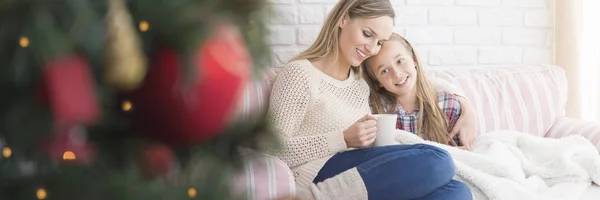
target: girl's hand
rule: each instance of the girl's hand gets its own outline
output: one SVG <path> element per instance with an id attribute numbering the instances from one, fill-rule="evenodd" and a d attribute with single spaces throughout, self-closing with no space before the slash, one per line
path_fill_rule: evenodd
<path id="1" fill-rule="evenodd" d="M 348 147 L 361 148 L 370 147 L 374 142 L 376 137 L 377 131 L 377 126 L 376 128 L 377 123 L 375 117 L 369 114 L 364 117 L 360 119 L 351 126 L 346 130 L 344 132 L 344 139 Z"/>
<path id="2" fill-rule="evenodd" d="M 472 107 L 468 100 L 461 96 L 457 96 L 458 99 L 461 105 L 462 111 L 461 115 L 454 126 L 450 133 L 450 137 L 452 138 L 456 135 L 458 135 L 461 143 L 463 144 L 462 149 L 471 150 L 471 146 L 477 136 L 478 124 L 476 111 L 474 107 Z"/>

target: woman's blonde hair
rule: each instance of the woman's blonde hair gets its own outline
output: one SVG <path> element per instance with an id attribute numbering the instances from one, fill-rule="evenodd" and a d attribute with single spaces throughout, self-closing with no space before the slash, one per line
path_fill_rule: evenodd
<path id="1" fill-rule="evenodd" d="M 444 144 L 448 143 L 450 139 L 449 134 L 450 129 L 448 120 L 446 116 L 438 105 L 438 96 L 435 89 L 428 80 L 423 69 L 419 63 L 418 58 L 411 44 L 405 39 L 398 34 L 394 33 L 386 43 L 393 42 L 400 42 L 402 45 L 411 55 L 415 65 L 417 76 L 415 87 L 419 109 L 419 119 L 417 123 L 417 135 L 427 140 L 434 141 Z M 367 65 L 368 62 L 363 62 L 363 68 L 365 68 L 365 73 L 364 77 L 370 88 L 372 104 L 376 113 L 394 113 L 399 105 L 397 95 L 381 87 L 373 71 Z"/>
<path id="2" fill-rule="evenodd" d="M 328 15 L 314 43 L 307 49 L 291 59 L 291 61 L 305 59 L 314 59 L 332 55 L 333 60 L 337 60 L 339 55 L 339 38 L 341 31 L 340 24 L 347 16 L 349 19 L 360 18 L 370 19 L 385 16 L 395 18 L 395 12 L 389 0 L 339 0 L 339 1 Z M 355 72 L 360 73 L 360 67 L 359 66 Z"/>

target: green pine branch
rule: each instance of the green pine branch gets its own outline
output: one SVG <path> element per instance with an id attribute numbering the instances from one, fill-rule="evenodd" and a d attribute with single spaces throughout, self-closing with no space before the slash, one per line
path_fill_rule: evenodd
<path id="1" fill-rule="evenodd" d="M 0 141 L 0 148 L 9 147 L 12 152 L 8 159 L 0 155 L 0 198 L 13 200 L 36 199 L 36 191 L 42 187 L 47 194 L 47 199 L 84 199 L 88 200 L 119 199 L 136 200 L 189 199 L 188 189 L 196 188 L 196 197 L 191 199 L 236 199 L 228 184 L 233 175 L 241 166 L 241 157 L 236 149 L 242 146 L 260 150 L 275 143 L 263 113 L 250 120 L 233 122 L 217 139 L 189 147 L 171 146 L 177 155 L 176 159 L 180 166 L 173 174 L 151 179 L 141 173 L 136 162 L 144 142 L 148 142 L 152 138 L 143 138 L 143 134 L 133 134 L 126 113 L 121 112 L 116 92 L 103 82 L 106 7 L 106 1 L 100 0 L 0 0 L 0 96 Z M 266 0 L 127 0 L 135 27 L 142 20 L 150 22 L 150 30 L 138 33 L 142 38 L 144 52 L 149 55 L 158 49 L 169 47 L 175 49 L 183 61 L 189 61 L 210 31 L 211 19 L 228 19 L 237 24 L 240 28 L 253 59 L 255 72 L 260 72 L 263 66 L 269 66 L 269 48 L 266 41 L 267 31 L 265 23 L 269 13 L 266 9 Z M 38 93 L 45 65 L 50 59 L 73 54 L 85 55 L 91 68 L 103 114 L 101 121 L 96 125 L 87 127 L 89 144 L 96 147 L 97 158 L 91 165 L 62 164 L 49 158 L 39 144 L 55 136 L 52 115 L 48 106 L 40 103 Z M 29 42 L 26 47 L 21 46 L 21 37 L 26 37 Z M 189 63 L 183 71 L 187 74 L 194 69 Z"/>

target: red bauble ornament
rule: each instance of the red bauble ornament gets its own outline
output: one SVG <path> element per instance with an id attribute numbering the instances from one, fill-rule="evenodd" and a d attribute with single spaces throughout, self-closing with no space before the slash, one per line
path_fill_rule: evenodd
<path id="1" fill-rule="evenodd" d="M 128 97 L 132 104 L 132 110 L 131 115 L 133 119 L 135 128 L 141 133 L 170 142 L 192 144 L 213 139 L 221 133 L 230 122 L 244 86 L 251 75 L 251 58 L 237 29 L 230 25 L 221 25 L 216 27 L 211 37 L 207 38 L 198 50 L 194 62 L 197 73 L 192 83 L 185 83 L 182 71 L 183 67 L 177 54 L 172 49 L 163 49 L 156 53 L 153 59 L 154 66 L 150 68 L 142 87 L 135 91 Z"/>
<path id="2" fill-rule="evenodd" d="M 171 149 L 167 146 L 163 144 L 152 144 L 144 147 L 142 150 L 138 163 L 138 165 L 143 174 L 149 177 L 154 177 L 164 175 L 168 173 L 172 169 L 174 165 L 174 155 Z"/>

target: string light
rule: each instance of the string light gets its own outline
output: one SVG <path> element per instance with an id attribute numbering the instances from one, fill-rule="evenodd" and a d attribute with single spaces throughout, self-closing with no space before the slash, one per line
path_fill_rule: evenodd
<path id="1" fill-rule="evenodd" d="M 139 29 L 143 32 L 147 31 L 148 30 L 150 26 L 148 22 L 146 21 L 141 21 L 139 24 Z"/>
<path id="2" fill-rule="evenodd" d="M 12 150 L 8 147 L 4 147 L 2 150 L 2 154 L 5 158 L 9 158 L 12 154 Z"/>
<path id="3" fill-rule="evenodd" d="M 29 46 L 30 42 L 28 38 L 26 37 L 21 37 L 19 42 L 21 47 L 25 48 Z"/>
<path id="4" fill-rule="evenodd" d="M 75 160 L 76 158 L 76 156 L 74 152 L 70 151 L 65 151 L 63 154 L 63 160 Z"/>
<path id="5" fill-rule="evenodd" d="M 46 198 L 47 194 L 45 189 L 41 188 L 39 188 L 36 193 L 37 198 L 40 200 L 42 200 Z"/>
<path id="6" fill-rule="evenodd" d="M 197 193 L 196 189 L 192 188 L 189 188 L 188 191 L 188 195 L 190 198 L 194 198 L 197 194 Z"/>
<path id="7" fill-rule="evenodd" d="M 130 111 L 132 108 L 132 103 L 129 101 L 127 100 L 123 102 L 122 105 L 122 110 L 125 111 Z"/>

